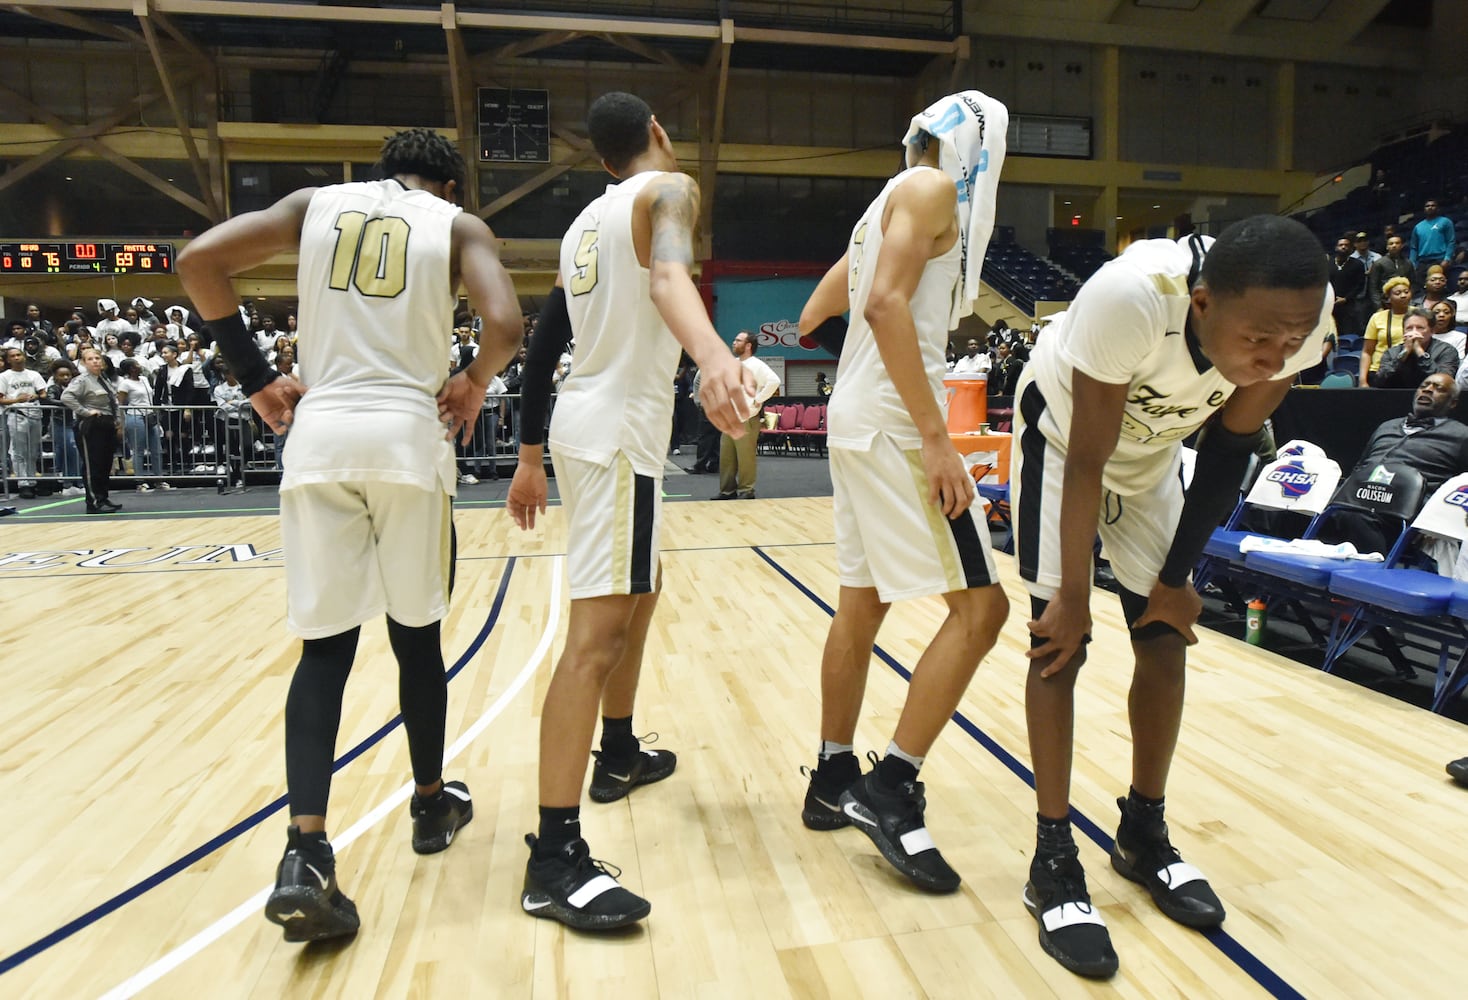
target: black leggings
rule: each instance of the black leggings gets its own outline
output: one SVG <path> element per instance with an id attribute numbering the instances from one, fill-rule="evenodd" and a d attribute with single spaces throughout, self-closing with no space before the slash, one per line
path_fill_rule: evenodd
<path id="1" fill-rule="evenodd" d="M 326 814 L 345 684 L 354 660 L 360 629 L 355 628 L 328 638 L 303 640 L 303 651 L 290 687 L 285 712 L 287 781 L 291 816 L 322 816 Z M 444 747 L 447 684 L 440 643 L 440 623 L 413 629 L 387 618 L 388 636 L 399 667 L 399 699 L 408 740 L 414 780 L 418 785 L 429 786 L 441 778 Z"/>

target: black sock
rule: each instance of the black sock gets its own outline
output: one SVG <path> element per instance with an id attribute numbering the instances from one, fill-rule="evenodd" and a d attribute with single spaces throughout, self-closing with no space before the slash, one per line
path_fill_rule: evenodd
<path id="1" fill-rule="evenodd" d="M 563 847 L 581 838 L 581 831 L 578 806 L 569 807 L 539 807 L 539 833 L 535 849 L 537 854 L 544 857 L 555 854 Z"/>
<path id="2" fill-rule="evenodd" d="M 915 781 L 919 771 L 908 761 L 889 753 L 878 764 L 875 770 L 877 783 L 885 790 L 895 791 L 905 783 Z"/>
<path id="3" fill-rule="evenodd" d="M 1165 805 L 1165 796 L 1154 799 L 1141 794 L 1132 786 L 1129 790 L 1127 802 L 1128 808 L 1132 810 L 1149 810 L 1162 811 Z"/>
<path id="4" fill-rule="evenodd" d="M 602 722 L 601 749 L 604 754 L 619 759 L 634 757 L 639 752 L 639 742 L 632 732 L 632 715 L 622 718 L 614 718 L 603 716 Z"/>
<path id="5" fill-rule="evenodd" d="M 1037 814 L 1037 853 L 1046 855 L 1067 854 L 1076 850 L 1073 838 L 1071 823 L 1068 817 L 1063 819 L 1055 819 Z"/>
<path id="6" fill-rule="evenodd" d="M 321 831 L 307 833 L 298 830 L 297 834 L 301 847 L 311 853 L 324 858 L 332 858 L 333 852 L 326 833 Z"/>

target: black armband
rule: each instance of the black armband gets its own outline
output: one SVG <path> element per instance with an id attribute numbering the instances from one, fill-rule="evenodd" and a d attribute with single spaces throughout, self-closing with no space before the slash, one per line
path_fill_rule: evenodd
<path id="1" fill-rule="evenodd" d="M 534 446 L 544 444 L 547 408 L 555 370 L 561 356 L 570 343 L 572 332 L 564 290 L 560 286 L 553 288 L 537 319 L 528 347 L 526 359 L 521 370 L 521 400 L 519 420 L 521 443 Z"/>
<path id="2" fill-rule="evenodd" d="M 1194 472 L 1169 552 L 1159 575 L 1159 581 L 1168 586 L 1179 587 L 1186 583 L 1212 532 L 1237 503 L 1239 491 L 1251 457 L 1255 453 L 1266 433 L 1262 427 L 1251 434 L 1235 434 L 1216 421 L 1200 434 Z"/>
<path id="3" fill-rule="evenodd" d="M 847 319 L 842 316 L 838 315 L 827 318 L 808 335 L 820 346 L 835 356 L 839 358 L 841 354 L 849 324 Z"/>
<path id="4" fill-rule="evenodd" d="M 242 316 L 236 311 L 219 319 L 206 321 L 204 329 L 215 342 L 247 396 L 253 395 L 279 376 L 279 372 L 271 368 L 246 328 Z"/>

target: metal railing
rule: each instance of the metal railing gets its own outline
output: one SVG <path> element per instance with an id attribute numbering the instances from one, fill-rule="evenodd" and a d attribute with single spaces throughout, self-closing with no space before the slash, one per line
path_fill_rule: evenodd
<path id="1" fill-rule="evenodd" d="M 113 481 L 117 489 L 215 486 L 222 490 L 278 483 L 286 440 L 263 423 L 247 406 L 233 411 L 211 404 L 196 406 L 123 406 L 124 428 L 114 456 Z M 54 494 L 82 486 L 82 464 L 73 429 L 73 415 L 59 404 L 41 405 L 38 420 L 22 414 L 23 406 L 9 408 L 0 421 L 0 496 L 8 500 L 22 487 L 44 494 Z M 455 441 L 456 464 L 461 476 L 496 478 L 501 463 L 514 463 L 519 443 L 519 395 L 489 396 L 468 445 Z M 16 454 L 16 448 L 30 451 L 29 455 Z"/>

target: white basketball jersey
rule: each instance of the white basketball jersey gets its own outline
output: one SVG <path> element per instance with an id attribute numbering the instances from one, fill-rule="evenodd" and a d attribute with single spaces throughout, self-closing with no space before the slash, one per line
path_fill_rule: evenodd
<path id="1" fill-rule="evenodd" d="M 549 438 L 553 451 L 605 466 L 620 452 L 625 453 L 637 474 L 661 477 L 671 430 L 673 397 L 670 387 L 682 351 L 650 299 L 650 272 L 637 260 L 632 233 L 632 211 L 636 195 L 663 172 L 647 171 L 608 187 L 606 193 L 585 207 L 562 240 L 559 267 L 575 342 L 571 370 L 557 397 Z"/>
<path id="2" fill-rule="evenodd" d="M 311 482 L 377 479 L 454 493 L 454 458 L 437 415 L 436 394 L 445 382 L 456 300 L 451 285 L 452 221 L 461 209 L 426 191 L 410 189 L 395 180 L 325 186 L 312 197 L 302 228 L 298 271 L 300 351 L 308 390 L 298 407 L 285 454 L 282 489 Z"/>
<path id="3" fill-rule="evenodd" d="M 850 322 L 839 365 L 838 379 L 828 409 L 828 442 L 831 446 L 867 450 L 877 432 L 889 435 L 904 448 L 921 447 L 921 435 L 886 370 L 871 329 L 864 316 L 883 240 L 882 219 L 888 199 L 896 187 L 918 172 L 936 168 L 921 166 L 908 169 L 891 179 L 856 224 L 847 249 Z M 961 241 L 956 239 L 950 249 L 928 261 L 910 303 L 923 365 L 931 389 L 941 408 L 947 410 L 942 380 L 946 372 L 945 354 L 954 295 L 960 281 Z"/>
<path id="4" fill-rule="evenodd" d="M 1038 386 L 1047 408 L 1037 425 L 1051 445 L 1064 450 L 1070 434 L 1073 373 L 1078 370 L 1098 381 L 1129 386 L 1117 447 L 1105 466 L 1104 487 L 1124 496 L 1144 492 L 1177 468 L 1180 442 L 1198 428 L 1231 397 L 1236 387 L 1213 368 L 1187 327 L 1191 304 L 1190 278 L 1200 269 L 1203 256 L 1190 242 L 1155 239 L 1134 242 L 1118 257 L 1107 263 L 1084 284 L 1071 306 L 1042 333 L 1021 378 L 1019 398 L 1031 380 Z M 1298 372 L 1319 361 L 1323 339 L 1331 321 L 1332 292 L 1325 287 L 1318 327 L 1273 380 L 1292 380 Z"/>

